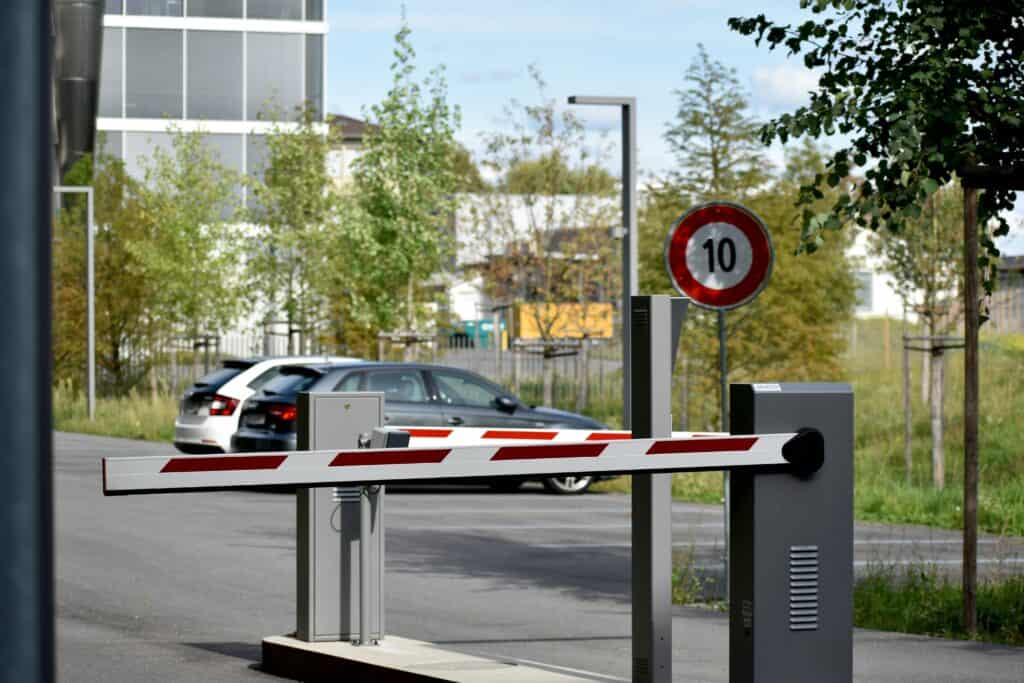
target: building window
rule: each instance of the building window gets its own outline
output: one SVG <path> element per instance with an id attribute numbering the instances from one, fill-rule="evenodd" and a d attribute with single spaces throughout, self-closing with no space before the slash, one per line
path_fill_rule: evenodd
<path id="1" fill-rule="evenodd" d="M 857 288 L 856 293 L 856 312 L 861 313 L 870 313 L 873 309 L 873 276 L 872 272 L 863 271 L 855 273 L 856 284 Z"/>
<path id="2" fill-rule="evenodd" d="M 298 34 L 248 33 L 247 38 L 248 43 L 247 60 L 247 86 L 246 115 L 249 120 L 257 120 L 262 113 L 264 118 L 293 118 L 297 108 L 301 106 L 303 84 L 301 76 L 303 65 L 303 36 Z"/>
<path id="3" fill-rule="evenodd" d="M 203 31 L 190 31 L 188 35 L 188 112 L 187 117 L 226 120 L 241 120 L 243 115 L 242 80 L 243 76 L 242 45 L 243 35 L 237 32 Z"/>
<path id="4" fill-rule="evenodd" d="M 239 134 L 206 134 L 203 138 L 204 145 L 210 149 L 215 160 L 223 167 L 240 175 L 243 171 L 243 136 Z M 236 204 L 229 202 L 221 207 L 221 218 L 226 220 L 232 218 L 233 211 L 241 204 L 244 194 L 241 184 L 235 186 Z"/>
<path id="5" fill-rule="evenodd" d="M 246 139 L 246 174 L 259 181 L 263 181 L 267 163 L 268 149 L 265 135 L 249 134 Z M 259 199 L 255 188 L 248 188 L 247 193 L 247 199 L 246 204 L 249 209 L 256 209 L 259 205 Z"/>
<path id="6" fill-rule="evenodd" d="M 127 0 L 126 5 L 127 14 L 132 15 L 165 16 L 169 16 L 178 17 L 182 16 L 183 0 Z"/>
<path id="7" fill-rule="evenodd" d="M 248 0 L 247 11 L 248 18 L 287 20 L 301 20 L 303 12 L 303 0 Z"/>
<path id="8" fill-rule="evenodd" d="M 187 10 L 188 16 L 199 17 L 240 18 L 243 16 L 243 0 L 189 0 Z"/>
<path id="9" fill-rule="evenodd" d="M 305 68 L 306 82 L 305 99 L 312 108 L 315 114 L 315 119 L 320 120 L 323 116 L 323 95 L 322 90 L 323 68 L 323 35 L 306 35 L 306 64 Z"/>
<path id="10" fill-rule="evenodd" d="M 121 131 L 98 131 L 96 139 L 96 152 L 98 156 L 106 155 L 119 160 L 122 158 L 122 135 Z"/>
<path id="11" fill-rule="evenodd" d="M 183 83 L 182 32 L 176 30 L 128 29 L 126 35 L 126 117 L 142 118 L 182 117 Z"/>
<path id="12" fill-rule="evenodd" d="M 123 87 L 122 74 L 122 64 L 123 30 L 119 28 L 104 28 L 101 62 L 101 70 L 98 112 L 99 116 L 110 117 L 123 117 L 122 104 Z"/>
<path id="13" fill-rule="evenodd" d="M 122 0 L 105 0 L 105 14 L 114 14 L 121 15 L 123 9 Z"/>
<path id="14" fill-rule="evenodd" d="M 125 135 L 124 152 L 125 169 L 129 175 L 139 180 L 143 180 L 145 176 L 145 169 L 152 164 L 152 157 L 157 148 L 170 155 L 174 153 L 172 137 L 166 133 L 144 132 L 127 132 Z"/>
<path id="15" fill-rule="evenodd" d="M 319 21 L 323 20 L 323 0 L 306 0 L 306 10 L 305 19 L 309 21 Z"/>

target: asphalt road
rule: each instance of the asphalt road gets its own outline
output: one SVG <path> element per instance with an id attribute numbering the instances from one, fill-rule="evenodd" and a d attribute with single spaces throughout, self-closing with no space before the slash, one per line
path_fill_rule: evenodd
<path id="1" fill-rule="evenodd" d="M 60 678 L 67 681 L 236 681 L 279 680 L 258 671 L 261 637 L 290 632 L 294 627 L 294 504 L 291 495 L 250 492 L 178 494 L 104 499 L 100 492 L 99 457 L 169 453 L 167 445 L 56 433 L 58 650 Z M 629 500 L 625 495 L 598 495 L 563 498 L 528 489 L 516 494 L 496 494 L 476 489 L 435 488 L 389 491 L 386 506 L 388 631 L 463 651 L 546 665 L 560 671 L 588 672 L 597 681 L 626 681 L 629 675 Z M 857 630 L 855 637 L 856 681 L 1024 681 L 1024 649 Z M 726 616 L 708 609 L 674 608 L 674 681 L 727 681 Z M 855 543 L 858 568 L 873 562 L 912 563 L 926 560 L 956 570 L 960 549 L 954 533 L 916 527 L 858 526 Z M 673 511 L 675 551 L 712 575 L 721 570 L 722 524 L 718 508 L 677 503 Z M 1024 543 L 983 537 L 980 551 L 985 571 L 1024 571 Z"/>

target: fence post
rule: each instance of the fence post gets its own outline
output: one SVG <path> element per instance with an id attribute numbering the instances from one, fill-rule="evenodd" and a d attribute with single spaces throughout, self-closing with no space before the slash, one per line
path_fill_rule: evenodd
<path id="1" fill-rule="evenodd" d="M 579 351 L 577 356 L 578 378 L 576 412 L 581 413 L 585 410 L 588 401 L 589 387 L 588 339 L 584 336 L 580 341 Z"/>
<path id="2" fill-rule="evenodd" d="M 520 388 L 521 362 L 521 351 L 515 347 L 515 340 L 510 343 L 512 348 L 513 362 L 513 386 L 514 392 L 517 396 L 521 393 Z"/>

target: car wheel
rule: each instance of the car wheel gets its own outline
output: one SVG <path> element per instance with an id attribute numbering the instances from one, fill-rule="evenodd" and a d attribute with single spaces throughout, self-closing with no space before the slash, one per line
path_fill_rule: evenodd
<path id="1" fill-rule="evenodd" d="M 490 484 L 490 488 L 497 492 L 510 493 L 519 489 L 524 482 L 523 480 L 511 479 L 503 479 L 495 481 Z"/>
<path id="2" fill-rule="evenodd" d="M 543 485 L 549 492 L 562 495 L 576 495 L 581 494 L 588 489 L 593 480 L 593 476 L 568 476 L 564 477 L 556 477 L 548 478 L 543 481 Z"/>

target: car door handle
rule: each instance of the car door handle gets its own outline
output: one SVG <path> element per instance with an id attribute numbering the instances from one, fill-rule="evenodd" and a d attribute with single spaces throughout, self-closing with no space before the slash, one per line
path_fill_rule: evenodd
<path id="1" fill-rule="evenodd" d="M 464 423 L 464 419 L 460 417 L 454 416 L 456 417 L 451 417 L 446 420 L 449 425 L 456 426 L 462 425 Z"/>

